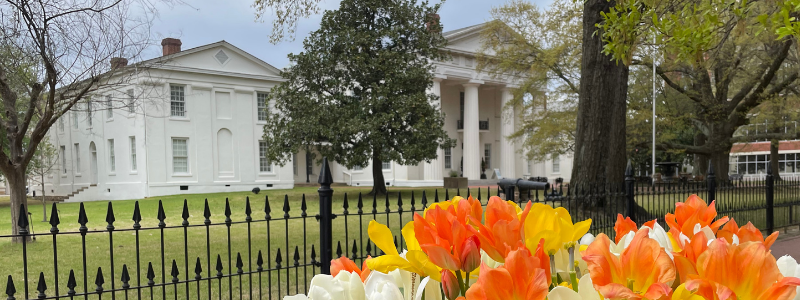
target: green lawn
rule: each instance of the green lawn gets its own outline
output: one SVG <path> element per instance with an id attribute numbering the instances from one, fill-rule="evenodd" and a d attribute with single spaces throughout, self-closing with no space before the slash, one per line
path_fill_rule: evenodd
<path id="1" fill-rule="evenodd" d="M 227 278 L 211 280 L 212 298 L 216 298 L 221 286 L 224 298 L 229 298 L 228 292 L 238 298 L 240 278 L 244 298 L 248 298 L 250 289 L 257 298 L 259 290 L 266 299 L 270 285 L 273 300 L 285 294 L 288 286 L 291 294 L 304 291 L 305 273 L 309 280 L 313 275 L 311 267 L 301 267 L 311 261 L 311 247 L 318 244 L 318 226 L 314 216 L 319 212 L 317 187 L 303 187 L 290 190 L 268 190 L 256 195 L 250 192 L 169 196 L 139 200 L 142 219 L 139 240 L 140 270 L 136 269 L 136 232 L 131 230 L 133 226 L 132 215 L 136 201 L 113 201 L 115 231 L 109 235 L 106 221 L 108 201 L 84 202 L 90 233 L 86 234 L 87 281 L 88 291 L 94 291 L 97 268 L 102 268 L 105 281 L 103 288 L 110 291 L 112 283 L 110 237 L 113 237 L 114 272 L 113 277 L 115 288 L 120 288 L 123 263 L 129 269 L 132 286 L 136 286 L 137 276 L 141 275 L 142 286 L 147 283 L 146 273 L 148 262 L 153 264 L 156 285 L 162 282 L 162 236 L 157 215 L 159 199 L 163 201 L 167 226 L 180 226 L 183 221 L 181 217 L 184 199 L 188 202 L 190 228 L 167 228 L 163 230 L 165 271 L 166 283 L 171 282 L 171 261 L 176 260 L 181 281 L 185 280 L 187 267 L 184 262 L 188 251 L 189 267 L 189 279 L 193 279 L 196 259 L 200 258 L 203 277 L 209 277 L 208 250 L 211 256 L 212 277 L 216 275 L 215 260 L 219 254 L 223 263 L 223 274 L 230 274 L 229 262 L 236 274 L 236 258 L 240 253 L 243 263 L 243 271 L 256 270 L 256 254 L 261 251 L 265 260 L 263 269 L 274 268 L 279 249 L 283 268 L 295 265 L 294 254 L 298 250 L 299 274 L 294 267 L 288 273 L 288 285 L 286 270 L 262 273 L 262 283 L 258 285 L 258 274 L 253 274 L 251 290 L 250 275 L 236 276 L 229 282 Z M 27 245 L 27 257 L 29 297 L 36 298 L 39 272 L 44 272 L 48 288 L 46 294 L 51 297 L 55 292 L 52 236 L 46 235 Z M 59 294 L 66 294 L 69 269 L 74 270 L 78 293 L 82 293 L 84 282 L 83 249 L 80 234 L 59 234 L 57 242 L 59 277 Z M 372 217 L 373 198 L 363 198 L 363 216 L 341 216 L 334 220 L 334 241 L 342 241 L 342 250 L 352 256 L 352 242 L 357 241 L 358 256 L 365 254 L 360 237 L 367 241 L 367 226 Z M 376 202 L 377 219 L 392 228 L 398 236 L 402 224 L 411 220 L 411 189 L 393 188 L 390 192 L 389 203 L 392 211 L 397 211 L 398 191 L 402 196 L 404 212 L 386 215 L 386 197 L 380 197 Z M 24 298 L 22 245 L 13 243 L 7 238 L 0 238 L 0 276 L 13 275 L 18 293 L 16 298 Z M 358 192 L 368 193 L 369 188 L 334 187 L 334 213 L 343 214 L 344 194 L 348 195 L 349 213 L 357 214 Z M 59 203 L 60 233 L 78 232 L 79 203 Z M 51 225 L 42 221 L 41 202 L 34 200 L 30 204 L 33 221 L 32 230 L 36 233 L 49 233 Z M 245 221 L 245 198 L 250 197 L 253 221 L 248 229 L 246 222 L 231 225 L 229 238 L 224 214 L 226 197 L 230 200 L 231 218 L 234 223 Z M 169 298 L 187 299 L 186 284 L 179 284 L 176 292 L 172 285 L 163 290 L 159 287 L 153 288 L 154 298 L 161 299 L 163 293 Z M 188 299 L 208 299 L 208 285 L 204 280 L 197 295 L 197 283 L 189 283 Z M 206 228 L 203 224 L 204 199 L 208 199 L 213 225 Z M 10 218 L 0 218 L 0 235 L 10 235 Z M 0 215 L 10 216 L 8 199 L 0 198 Z M 421 209 L 421 188 L 414 188 L 415 210 Z M 265 200 L 268 195 L 272 221 L 265 222 Z M 301 203 L 305 193 L 308 218 L 299 218 L 302 214 Z M 290 219 L 284 219 L 284 197 L 288 197 Z M 433 189 L 428 189 L 429 202 L 433 202 Z M 149 291 L 143 290 L 143 298 L 150 298 Z M 115 297 L 124 297 L 124 292 L 117 292 Z M 129 296 L 135 296 L 136 291 L 129 291 Z M 457 191 L 451 190 L 450 197 L 454 196 Z M 102 297 L 109 298 L 109 292 Z"/>

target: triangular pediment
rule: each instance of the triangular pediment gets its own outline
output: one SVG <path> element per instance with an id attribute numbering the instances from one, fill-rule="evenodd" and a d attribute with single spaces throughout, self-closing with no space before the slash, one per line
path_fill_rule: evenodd
<path id="1" fill-rule="evenodd" d="M 187 69 L 195 69 L 199 71 L 207 71 L 272 77 L 276 76 L 280 76 L 280 70 L 250 54 L 236 47 L 225 41 L 219 42 L 185 50 L 167 57 L 162 57 L 165 66 Z"/>

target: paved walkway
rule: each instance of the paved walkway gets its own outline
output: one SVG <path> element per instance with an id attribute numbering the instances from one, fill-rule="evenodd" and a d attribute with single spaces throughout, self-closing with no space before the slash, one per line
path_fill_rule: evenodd
<path id="1" fill-rule="evenodd" d="M 795 228 L 787 233 L 781 232 L 778 239 L 775 243 L 771 248 L 773 254 L 777 259 L 785 255 L 789 255 L 796 259 L 800 259 L 800 233 L 797 228 Z"/>

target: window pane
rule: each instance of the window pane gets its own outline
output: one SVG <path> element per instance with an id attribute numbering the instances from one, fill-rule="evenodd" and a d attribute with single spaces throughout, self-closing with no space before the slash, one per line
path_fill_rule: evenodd
<path id="1" fill-rule="evenodd" d="M 136 149 L 136 140 L 134 136 L 130 137 L 130 150 L 131 156 L 130 161 L 131 159 L 131 171 L 136 171 L 137 169 Z"/>
<path id="2" fill-rule="evenodd" d="M 444 160 L 445 168 L 452 168 L 452 154 L 451 156 L 452 149 L 450 148 L 445 148 L 444 151 Z"/>
<path id="3" fill-rule="evenodd" d="M 795 162 L 791 161 L 787 162 L 786 163 L 786 172 L 791 173 L 795 173 L 796 171 L 795 164 L 796 166 Z"/>
<path id="4" fill-rule="evenodd" d="M 739 155 L 741 156 L 737 156 L 737 161 L 740 162 L 745 162 L 747 161 L 747 157 L 743 155 Z"/>
<path id="5" fill-rule="evenodd" d="M 128 103 L 128 109 L 129 113 L 134 113 L 135 111 L 134 91 L 133 89 L 129 89 L 128 91 L 127 89 Z"/>
<path id="6" fill-rule="evenodd" d="M 786 171 L 785 168 L 785 164 L 786 166 L 785 162 L 779 162 L 779 171 L 780 173 L 784 173 Z"/>
<path id="7" fill-rule="evenodd" d="M 756 163 L 748 163 L 747 166 L 747 174 L 756 174 Z"/>
<path id="8" fill-rule="evenodd" d="M 747 164 L 745 163 L 739 163 L 737 167 L 737 170 L 736 174 L 746 174 L 747 172 Z"/>
<path id="9" fill-rule="evenodd" d="M 762 162 L 758 162 L 760 163 L 757 163 L 757 173 L 760 174 L 765 174 L 766 172 L 766 163 Z"/>
<path id="10" fill-rule="evenodd" d="M 485 144 L 484 155 L 484 160 L 486 165 L 486 169 L 490 169 L 492 168 L 491 165 L 491 144 Z"/>
<path id="11" fill-rule="evenodd" d="M 81 172 L 80 167 L 81 167 L 80 154 L 80 150 L 79 143 L 75 143 L 74 146 L 75 155 L 76 161 L 75 167 L 74 169 L 76 174 L 80 173 Z"/>
<path id="12" fill-rule="evenodd" d="M 762 162 L 767 161 L 766 156 L 767 155 L 757 155 L 757 160 L 758 162 Z"/>
<path id="13" fill-rule="evenodd" d="M 171 116 L 178 116 L 182 117 L 185 116 L 185 101 L 184 86 L 170 85 L 170 92 Z"/>
<path id="14" fill-rule="evenodd" d="M 756 155 L 749 155 L 747 156 L 748 162 L 756 162 Z"/>
<path id="15" fill-rule="evenodd" d="M 391 162 L 382 162 L 382 169 L 385 170 L 390 170 L 391 168 Z"/>
<path id="16" fill-rule="evenodd" d="M 67 172 L 66 161 L 65 146 L 60 146 L 61 163 L 62 165 L 63 173 L 66 174 Z"/>
<path id="17" fill-rule="evenodd" d="M 265 141 L 259 141 L 259 149 L 260 171 L 263 172 L 271 172 L 271 165 L 266 156 L 267 149 L 267 145 Z"/>
<path id="18" fill-rule="evenodd" d="M 115 171 L 115 152 L 114 141 L 113 139 L 109 139 L 108 141 L 109 147 L 109 163 L 110 171 Z"/>
<path id="19" fill-rule="evenodd" d="M 793 153 L 791 154 L 786 154 L 786 160 L 795 160 L 795 154 Z"/>
<path id="20" fill-rule="evenodd" d="M 261 121 L 265 121 L 266 119 L 267 109 L 266 111 L 267 106 L 266 103 L 268 94 L 266 93 L 257 93 L 257 100 L 258 116 L 258 120 Z"/>
<path id="21" fill-rule="evenodd" d="M 785 160 L 785 156 L 787 155 L 784 154 L 779 154 L 779 161 L 781 161 Z"/>
<path id="22" fill-rule="evenodd" d="M 188 158 L 187 139 L 173 139 L 173 173 L 188 173 Z"/>
<path id="23" fill-rule="evenodd" d="M 109 94 L 107 97 L 106 95 L 106 118 L 109 119 L 113 118 L 113 111 L 112 98 Z"/>

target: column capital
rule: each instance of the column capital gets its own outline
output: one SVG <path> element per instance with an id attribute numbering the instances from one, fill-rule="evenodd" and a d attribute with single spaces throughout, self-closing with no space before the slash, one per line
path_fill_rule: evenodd
<path id="1" fill-rule="evenodd" d="M 448 78 L 446 77 L 448 76 L 441 74 L 434 74 L 433 82 L 440 82 Z"/>
<path id="2" fill-rule="evenodd" d="M 465 87 L 470 87 L 474 86 L 476 87 L 484 84 L 484 81 L 480 80 L 479 80 L 471 79 L 473 80 L 469 80 L 467 83 L 461 84 Z"/>

